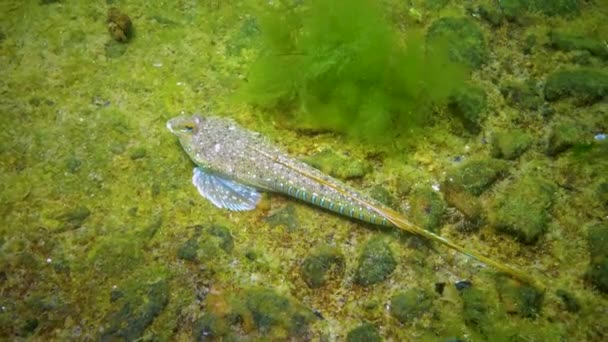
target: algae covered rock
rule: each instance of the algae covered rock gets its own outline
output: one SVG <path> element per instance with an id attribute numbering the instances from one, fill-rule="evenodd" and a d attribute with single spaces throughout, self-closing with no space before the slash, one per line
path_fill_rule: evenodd
<path id="1" fill-rule="evenodd" d="M 531 286 L 517 283 L 517 282 L 504 276 L 501 276 L 496 278 L 496 286 L 502 303 L 507 313 L 512 314 L 516 314 L 528 318 L 533 318 L 539 316 L 543 300 L 543 293 Z"/>
<path id="2" fill-rule="evenodd" d="M 170 296 L 168 282 L 164 279 L 153 283 L 142 286 L 142 294 L 125 295 L 115 303 L 122 304 L 121 308 L 111 313 L 104 319 L 105 323 L 100 336 L 100 341 L 110 341 L 121 340 L 130 341 L 140 339 L 147 328 L 162 311 L 168 303 Z"/>
<path id="3" fill-rule="evenodd" d="M 474 86 L 466 86 L 456 91 L 450 99 L 449 106 L 451 112 L 459 118 L 463 126 L 469 133 L 476 134 L 480 132 L 482 124 L 486 116 L 487 100 L 487 96 L 485 92 L 482 88 Z"/>
<path id="4" fill-rule="evenodd" d="M 579 4 L 579 0 L 500 0 L 498 2 L 500 7 L 509 20 L 515 20 L 526 14 L 533 13 L 540 13 L 549 16 L 564 16 L 569 17 L 578 15 L 580 11 Z"/>
<path id="5" fill-rule="evenodd" d="M 589 37 L 574 34 L 566 32 L 550 32 L 549 35 L 550 46 L 556 49 L 564 51 L 587 51 L 593 55 L 600 57 L 604 59 L 608 59 L 608 49 L 606 48 L 605 43 L 600 40 Z"/>
<path id="6" fill-rule="evenodd" d="M 554 101 L 566 97 L 574 97 L 577 103 L 586 104 L 591 104 L 606 98 L 608 95 L 608 73 L 604 71 L 596 69 L 586 69 L 556 71 L 548 76 L 544 90 L 545 98 L 549 101 Z"/>
<path id="7" fill-rule="evenodd" d="M 494 136 L 492 142 L 492 157 L 510 160 L 516 159 L 527 150 L 532 142 L 532 137 L 528 134 L 521 130 L 517 129 L 511 131 L 497 132 Z"/>
<path id="8" fill-rule="evenodd" d="M 365 245 L 359 258 L 355 276 L 355 282 L 360 285 L 365 286 L 373 285 L 382 281 L 388 277 L 395 269 L 397 264 L 389 245 L 380 238 L 371 238 Z"/>
<path id="9" fill-rule="evenodd" d="M 603 223 L 592 224 L 588 229 L 588 240 L 590 259 L 589 267 L 587 273 L 587 277 L 591 282 L 595 286 L 604 293 L 608 293 L 608 224 Z"/>
<path id="10" fill-rule="evenodd" d="M 561 121 L 554 124 L 550 129 L 547 145 L 547 154 L 550 156 L 555 156 L 567 150 L 575 145 L 583 142 L 583 130 L 577 123 L 570 121 Z"/>
<path id="11" fill-rule="evenodd" d="M 463 302 L 462 311 L 463 320 L 467 326 L 477 331 L 484 332 L 491 326 L 491 319 L 490 315 L 491 309 L 486 301 L 484 293 L 479 289 L 472 287 L 468 287 L 459 292 Z"/>
<path id="12" fill-rule="evenodd" d="M 484 36 L 481 30 L 474 21 L 467 18 L 446 17 L 437 20 L 432 23 L 427 33 L 427 44 L 447 44 L 448 52 L 451 60 L 455 62 L 462 63 L 474 69 L 478 68 L 485 63 L 488 54 Z"/>
<path id="13" fill-rule="evenodd" d="M 509 104 L 517 108 L 528 110 L 536 110 L 543 104 L 543 100 L 533 81 L 529 81 L 525 82 L 509 82 L 501 86 L 500 92 L 505 98 Z"/>
<path id="14" fill-rule="evenodd" d="M 325 173 L 340 179 L 346 179 L 359 178 L 364 176 L 371 171 L 371 165 L 340 154 L 338 154 L 330 150 L 325 150 L 321 152 L 303 159 L 303 161 Z"/>
<path id="15" fill-rule="evenodd" d="M 494 159 L 472 159 L 449 171 L 443 184 L 442 189 L 453 191 L 463 191 L 475 196 L 479 196 L 491 186 L 492 184 L 506 175 L 508 170 L 509 164 L 505 161 Z"/>
<path id="16" fill-rule="evenodd" d="M 381 342 L 382 340 L 379 334 L 378 330 L 373 324 L 369 323 L 365 323 L 351 330 L 348 334 L 346 338 L 346 342 Z"/>
<path id="17" fill-rule="evenodd" d="M 233 238 L 229 229 L 221 225 L 215 224 L 207 226 L 197 225 L 191 227 L 195 231 L 194 236 L 183 243 L 179 248 L 177 252 L 178 258 L 190 261 L 201 260 L 216 260 L 218 256 L 230 253 L 234 246 Z"/>
<path id="18" fill-rule="evenodd" d="M 415 187 L 409 196 L 410 208 L 408 215 L 412 222 L 428 230 L 436 232 L 441 225 L 443 216 L 446 208 L 446 205 L 439 193 L 435 191 L 429 186 L 425 187 Z"/>
<path id="19" fill-rule="evenodd" d="M 303 279 L 311 288 L 318 288 L 324 285 L 331 276 L 337 276 L 343 273 L 344 263 L 344 257 L 338 248 L 329 246 L 323 246 L 312 251 L 308 257 L 303 262 L 300 269 L 300 272 Z"/>
<path id="20" fill-rule="evenodd" d="M 493 201 L 490 216 L 491 225 L 497 230 L 513 236 L 525 244 L 534 244 L 546 230 L 550 219 L 550 215 L 549 211 L 552 204 L 556 187 L 553 183 L 548 180 L 535 176 L 526 175 L 502 188 Z"/>
<path id="21" fill-rule="evenodd" d="M 286 297 L 280 295 L 273 290 L 265 288 L 254 288 L 246 291 L 244 305 L 251 317 L 256 328 L 263 334 L 272 334 L 274 329 L 277 334 L 282 334 L 283 330 L 294 337 L 307 331 L 308 324 L 315 318 L 311 311 L 304 308 Z"/>
<path id="22" fill-rule="evenodd" d="M 402 323 L 410 322 L 415 319 L 418 318 L 430 309 L 432 305 L 432 298 L 430 294 L 421 289 L 411 289 L 397 294 L 391 298 L 390 305 L 390 314 Z"/>

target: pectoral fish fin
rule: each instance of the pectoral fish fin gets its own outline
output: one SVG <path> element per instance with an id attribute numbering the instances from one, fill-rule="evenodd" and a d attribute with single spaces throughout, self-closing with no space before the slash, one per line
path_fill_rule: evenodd
<path id="1" fill-rule="evenodd" d="M 261 194 L 254 188 L 216 175 L 205 171 L 198 167 L 194 167 L 192 182 L 202 196 L 210 201 L 219 208 L 235 211 L 242 211 L 253 210 L 260 200 Z"/>

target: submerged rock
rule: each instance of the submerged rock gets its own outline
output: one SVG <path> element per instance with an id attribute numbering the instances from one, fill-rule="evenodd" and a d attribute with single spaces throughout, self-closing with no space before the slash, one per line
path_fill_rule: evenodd
<path id="1" fill-rule="evenodd" d="M 132 38 L 133 34 L 133 26 L 131 20 L 128 15 L 113 7 L 108 10 L 107 17 L 107 22 L 108 30 L 113 39 L 119 42 L 126 43 Z"/>
<path id="2" fill-rule="evenodd" d="M 478 134 L 481 130 L 481 126 L 486 116 L 487 100 L 487 96 L 484 90 L 481 88 L 473 86 L 466 86 L 456 91 L 456 93 L 450 97 L 449 107 L 452 113 L 458 117 L 462 123 L 465 130 L 472 134 Z"/>
<path id="3" fill-rule="evenodd" d="M 558 71 L 548 76 L 545 87 L 545 98 L 549 101 L 555 101 L 565 97 L 575 97 L 577 103 L 586 104 L 591 104 L 606 98 L 608 95 L 608 73 L 595 69 L 586 69 L 568 70 Z"/>
<path id="4" fill-rule="evenodd" d="M 388 277 L 396 268 L 396 261 L 391 250 L 389 245 L 380 238 L 371 238 L 365 245 L 359 258 L 355 276 L 355 282 L 360 285 L 365 286 L 373 285 L 382 281 Z"/>
<path id="5" fill-rule="evenodd" d="M 369 323 L 365 323 L 351 330 L 348 334 L 346 338 L 346 342 L 381 342 L 382 340 L 379 334 L 378 330 L 373 324 Z"/>
<path id="6" fill-rule="evenodd" d="M 478 68 L 485 63 L 488 54 L 484 36 L 482 31 L 475 22 L 467 18 L 446 17 L 437 20 L 432 23 L 428 30 L 426 39 L 428 44 L 447 44 L 448 53 L 451 60 L 455 62 L 462 63 L 474 69 Z"/>
<path id="7" fill-rule="evenodd" d="M 508 172 L 509 164 L 505 161 L 494 159 L 474 159 L 468 161 L 449 171 L 442 186 L 443 191 L 451 191 L 466 192 L 475 196 L 479 196 L 498 180 L 505 176 Z"/>
<path id="8" fill-rule="evenodd" d="M 608 59 L 608 49 L 603 41 L 596 39 L 566 32 L 550 32 L 549 35 L 550 46 L 556 49 L 564 51 L 586 51 L 596 56 L 604 59 Z"/>
<path id="9" fill-rule="evenodd" d="M 343 274 L 344 264 L 344 257 L 338 248 L 329 246 L 324 246 L 313 250 L 303 262 L 300 271 L 303 280 L 312 288 L 318 288 L 324 285 L 331 276 L 337 276 Z"/>
<path id="10" fill-rule="evenodd" d="M 561 121 L 554 124 L 550 129 L 546 153 L 550 156 L 555 156 L 567 150 L 575 145 L 583 142 L 584 133 L 582 128 L 576 123 L 571 121 Z"/>
<path id="11" fill-rule="evenodd" d="M 492 205 L 492 210 L 490 213 L 490 221 L 492 226 L 499 231 L 513 236 L 525 244 L 534 244 L 546 230 L 550 217 L 549 211 L 553 200 L 556 187 L 553 183 L 548 180 L 533 176 L 525 176 L 509 184 L 498 193 L 494 199 Z"/>
<path id="12" fill-rule="evenodd" d="M 392 297 L 390 303 L 390 314 L 402 323 L 410 322 L 418 318 L 430 309 L 432 305 L 432 298 L 430 294 L 421 289 L 412 289 L 402 292 Z"/>
<path id="13" fill-rule="evenodd" d="M 440 228 L 446 207 L 445 203 L 438 192 L 433 190 L 431 187 L 416 187 L 409 196 L 410 208 L 408 217 L 412 220 L 412 222 L 428 230 L 435 232 Z"/>
<path id="14" fill-rule="evenodd" d="M 500 158 L 510 160 L 515 160 L 525 152 L 530 146 L 532 142 L 532 137 L 523 131 L 518 129 L 508 131 L 498 132 L 494 135 L 492 142 L 492 149 L 491 153 L 493 158 Z"/>
<path id="15" fill-rule="evenodd" d="M 543 293 L 531 286 L 519 284 L 515 281 L 504 276 L 501 276 L 496 278 L 496 286 L 502 303 L 507 313 L 520 315 L 521 317 L 532 318 L 537 317 L 540 313 L 543 297 Z"/>
<path id="16" fill-rule="evenodd" d="M 587 273 L 587 277 L 591 282 L 595 286 L 601 291 L 608 294 L 608 225 L 604 223 L 597 223 L 592 225 L 588 229 L 588 240 L 590 259 L 589 267 Z"/>
<path id="17" fill-rule="evenodd" d="M 99 339 L 102 341 L 110 341 L 123 340 L 130 341 L 140 339 L 147 328 L 162 311 L 167 305 L 169 298 L 169 289 L 167 280 L 161 280 L 154 283 L 143 286 L 145 294 L 138 296 L 125 296 L 117 301 L 123 303 L 122 307 L 118 310 L 110 314 L 104 319 L 105 323 Z"/>

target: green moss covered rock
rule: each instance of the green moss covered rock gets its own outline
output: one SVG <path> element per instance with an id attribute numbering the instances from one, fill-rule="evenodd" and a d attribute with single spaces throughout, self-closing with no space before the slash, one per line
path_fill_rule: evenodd
<path id="1" fill-rule="evenodd" d="M 402 323 L 410 322 L 418 318 L 430 309 L 432 305 L 432 298 L 430 294 L 421 289 L 410 289 L 410 290 L 397 294 L 390 299 L 390 314 Z"/>
<path id="2" fill-rule="evenodd" d="M 462 311 L 463 320 L 468 327 L 480 332 L 484 332 L 491 328 L 491 317 L 490 315 L 491 309 L 487 303 L 485 298 L 485 294 L 480 290 L 472 287 L 462 290 L 460 294 L 463 302 Z"/>
<path id="3" fill-rule="evenodd" d="M 365 244 L 359 257 L 355 277 L 355 282 L 360 285 L 365 286 L 373 285 L 382 281 L 388 277 L 395 269 L 397 264 L 389 245 L 380 238 L 373 238 Z"/>
<path id="4" fill-rule="evenodd" d="M 550 219 L 550 210 L 553 200 L 556 187 L 553 183 L 548 180 L 539 177 L 526 175 L 502 188 L 493 200 L 491 212 L 489 213 L 491 225 L 499 231 L 513 236 L 523 243 L 530 244 L 535 243 L 546 230 Z"/>
<path id="5" fill-rule="evenodd" d="M 516 314 L 528 318 L 533 318 L 538 316 L 542 307 L 543 297 L 543 293 L 531 286 L 519 284 L 515 281 L 504 276 L 501 276 L 496 278 L 496 286 L 502 303 L 506 312 L 512 314 Z"/>
<path id="6" fill-rule="evenodd" d="M 485 63 L 488 54 L 484 36 L 482 31 L 475 22 L 467 18 L 446 17 L 439 19 L 432 23 L 427 32 L 427 44 L 447 43 L 449 55 L 452 61 L 464 64 L 474 69 L 478 68 Z"/>
<path id="7" fill-rule="evenodd" d="M 595 286 L 604 293 L 608 293 L 608 224 L 603 223 L 592 224 L 588 229 L 588 240 L 590 259 L 589 267 L 587 272 L 587 276 L 594 286 Z"/>
<path id="8" fill-rule="evenodd" d="M 537 110 L 543 103 L 543 99 L 533 80 L 530 80 L 526 82 L 507 82 L 501 86 L 500 92 L 506 100 L 508 104 L 517 108 L 525 110 Z"/>
<path id="9" fill-rule="evenodd" d="M 408 217 L 412 220 L 412 222 L 428 230 L 436 232 L 440 227 L 442 223 L 443 215 L 447 206 L 438 192 L 433 190 L 429 185 L 424 187 L 415 187 L 409 196 L 410 208 Z"/>
<path id="10" fill-rule="evenodd" d="M 323 246 L 314 250 L 306 257 L 301 266 L 300 273 L 304 281 L 312 288 L 318 288 L 324 285 L 332 275 L 337 276 L 343 274 L 344 262 L 344 257 L 338 248 L 330 246 Z"/>
<path id="11" fill-rule="evenodd" d="M 550 101 L 555 101 L 565 97 L 574 97 L 577 103 L 590 104 L 605 99 L 608 95 L 608 73 L 602 70 L 596 69 L 579 69 L 577 70 L 566 70 L 554 72 L 548 76 L 544 90 L 545 98 Z"/>
<path id="12" fill-rule="evenodd" d="M 521 130 L 515 128 L 515 130 L 499 132 L 495 133 L 492 142 L 492 149 L 491 153 L 493 158 L 500 158 L 510 160 L 516 159 L 528 149 L 532 142 L 532 137 L 528 134 Z"/>
<path id="13" fill-rule="evenodd" d="M 244 302 L 245 306 L 252 318 L 254 324 L 259 332 L 266 335 L 271 335 L 275 332 L 282 335 L 282 331 L 286 331 L 290 336 L 297 336 L 304 333 L 308 330 L 308 325 L 314 318 L 312 312 L 302 307 L 286 297 L 280 295 L 273 290 L 265 288 L 253 288 L 245 291 L 245 297 Z"/>
<path id="14" fill-rule="evenodd" d="M 608 50 L 605 45 L 605 43 L 600 40 L 589 37 L 566 32 L 557 31 L 549 32 L 549 43 L 553 48 L 564 51 L 587 51 L 593 55 L 604 59 L 608 59 Z"/>
<path id="15" fill-rule="evenodd" d="M 547 145 L 546 153 L 550 156 L 556 156 L 577 144 L 580 144 L 584 142 L 584 131 L 578 123 L 568 120 L 563 120 L 553 124 L 550 129 Z"/>
<path id="16" fill-rule="evenodd" d="M 580 10 L 579 0 L 502 0 L 498 2 L 500 7 L 509 20 L 516 20 L 526 14 L 535 13 L 539 13 L 550 16 L 564 16 L 571 17 L 579 14 Z"/>
<path id="17" fill-rule="evenodd" d="M 168 303 L 170 294 L 167 280 L 160 280 L 156 282 L 142 286 L 142 293 L 137 293 L 130 295 L 126 295 L 114 303 L 121 307 L 109 314 L 104 320 L 104 328 L 101 333 L 100 338 L 101 341 L 112 341 L 121 340 L 130 341 L 140 339 L 147 328 L 162 311 Z"/>
<path id="18" fill-rule="evenodd" d="M 372 324 L 368 323 L 365 323 L 351 330 L 348 334 L 346 338 L 346 342 L 380 342 L 383 340 L 380 336 L 377 328 Z"/>
<path id="19" fill-rule="evenodd" d="M 509 165 L 507 162 L 495 159 L 474 159 L 465 162 L 449 171 L 446 175 L 442 188 L 447 191 L 462 191 L 478 196 L 488 189 L 492 184 L 506 175 L 508 171 Z"/>
<path id="20" fill-rule="evenodd" d="M 450 99 L 449 106 L 451 112 L 460 119 L 465 130 L 472 134 L 476 134 L 480 132 L 482 124 L 486 117 L 487 100 L 487 96 L 485 92 L 482 88 L 474 86 L 467 86 L 461 88 L 454 93 Z"/>

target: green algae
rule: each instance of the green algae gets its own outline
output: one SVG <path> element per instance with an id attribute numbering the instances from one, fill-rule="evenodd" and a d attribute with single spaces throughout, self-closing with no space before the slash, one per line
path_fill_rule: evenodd
<path id="1" fill-rule="evenodd" d="M 260 54 L 249 70 L 247 78 L 238 96 L 241 100 L 273 110 L 281 120 L 294 122 L 296 127 L 331 130 L 373 142 L 387 144 L 393 139 L 412 135 L 410 131 L 428 121 L 432 113 L 432 107 L 446 101 L 448 97 L 464 80 L 464 67 L 447 60 L 443 39 L 432 42 L 432 52 L 425 52 L 425 43 L 420 35 L 412 32 L 402 41 L 397 38 L 395 30 L 384 17 L 382 7 L 373 1 L 363 0 L 330 2 L 314 0 L 300 5 L 285 1 L 259 8 L 258 15 L 261 34 Z M 290 109 L 293 114 L 287 115 L 284 109 Z"/>

